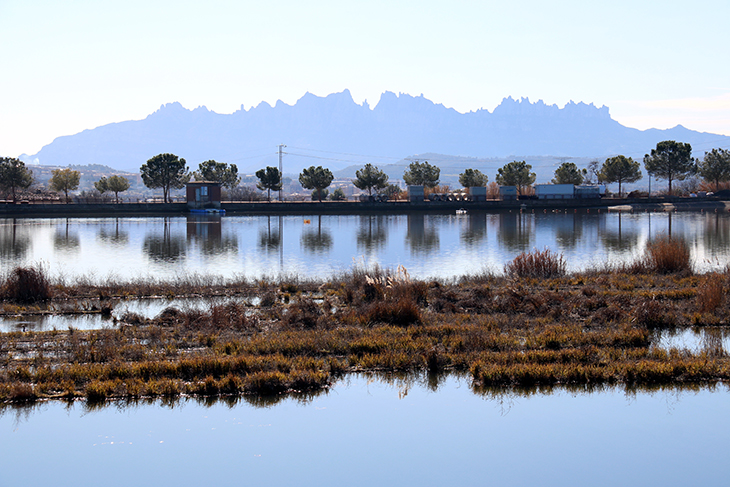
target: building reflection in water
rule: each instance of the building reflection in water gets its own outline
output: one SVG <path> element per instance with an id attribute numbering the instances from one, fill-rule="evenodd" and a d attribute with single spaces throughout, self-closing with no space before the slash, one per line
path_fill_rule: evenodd
<path id="1" fill-rule="evenodd" d="M 527 215 L 515 210 L 514 212 L 503 212 L 499 213 L 499 225 L 498 238 L 509 252 L 523 252 L 531 249 L 534 236 L 533 227 L 536 216 L 531 214 Z"/>
<path id="2" fill-rule="evenodd" d="M 549 225 L 553 227 L 555 238 L 558 248 L 563 249 L 575 249 L 579 242 L 583 239 L 584 227 L 585 222 L 582 214 L 578 214 L 570 210 L 569 213 L 563 213 L 554 215 L 549 221 Z"/>
<path id="3" fill-rule="evenodd" d="M 172 226 L 168 217 L 163 217 L 162 233 L 148 233 L 145 237 L 143 244 L 143 251 L 153 260 L 161 262 L 177 262 L 186 256 L 186 243 L 184 235 L 177 234 L 172 232 Z"/>
<path id="4" fill-rule="evenodd" d="M 477 245 L 487 237 L 487 214 L 484 212 L 470 212 L 466 215 L 460 218 L 466 223 L 462 227 L 461 240 L 464 244 L 471 247 Z"/>
<path id="5" fill-rule="evenodd" d="M 238 239 L 236 235 L 229 235 L 223 236 L 222 227 L 222 220 L 221 216 L 209 215 L 189 215 L 187 218 L 187 238 L 188 244 L 200 249 L 201 253 L 205 255 L 217 255 L 228 252 L 237 252 L 238 248 Z"/>
<path id="6" fill-rule="evenodd" d="M 407 219 L 407 229 L 406 240 L 412 252 L 416 254 L 428 254 L 432 253 L 440 248 L 440 241 L 438 232 L 432 225 L 426 226 L 424 214 L 408 214 Z"/>
<path id="7" fill-rule="evenodd" d="M 315 224 L 309 223 L 305 223 L 305 228 L 302 233 L 301 238 L 301 245 L 303 249 L 311 253 L 326 253 L 331 249 L 333 242 L 331 234 L 328 228 L 322 228 L 322 215 L 317 215 Z"/>

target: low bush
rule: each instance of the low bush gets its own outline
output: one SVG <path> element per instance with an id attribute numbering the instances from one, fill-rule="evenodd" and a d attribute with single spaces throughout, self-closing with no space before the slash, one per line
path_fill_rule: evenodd
<path id="1" fill-rule="evenodd" d="M 724 291 L 725 293 L 723 278 L 722 276 L 716 273 L 711 273 L 703 279 L 698 288 L 696 296 L 699 311 L 705 313 L 712 312 L 722 305 L 724 298 Z"/>
<path id="2" fill-rule="evenodd" d="M 2 298 L 21 303 L 28 303 L 43 302 L 49 300 L 52 296 L 51 286 L 47 277 L 45 271 L 41 266 L 35 267 L 18 267 L 13 270 L 2 287 Z"/>
<path id="3" fill-rule="evenodd" d="M 561 277 L 566 274 L 566 263 L 562 255 L 554 253 L 548 249 L 542 251 L 534 250 L 530 253 L 523 253 L 519 255 L 512 261 L 505 265 L 505 274 L 513 277 L 528 278 L 550 278 Z"/>
<path id="4" fill-rule="evenodd" d="M 662 274 L 667 274 L 685 271 L 691 271 L 690 251 L 689 247 L 685 241 L 667 236 L 662 236 L 647 245 L 645 258 L 649 270 Z"/>

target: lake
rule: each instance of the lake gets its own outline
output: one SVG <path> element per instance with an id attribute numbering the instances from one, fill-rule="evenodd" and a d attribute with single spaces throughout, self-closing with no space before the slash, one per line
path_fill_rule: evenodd
<path id="1" fill-rule="evenodd" d="M 0 460 L 0 486 L 73 484 L 77 486 L 108 485 L 252 485 L 355 486 L 389 485 L 458 486 L 494 485 L 599 486 L 634 485 L 656 486 L 685 485 L 719 486 L 728 484 L 729 387 L 633 393 L 614 387 L 590 393 L 560 389 L 538 394 L 475 394 L 467 380 L 450 375 L 439 379 L 387 380 L 355 376 L 330 390 L 306 400 L 289 397 L 275 402 L 238 400 L 229 405 L 219 400 L 208 407 L 201 401 L 183 400 L 171 406 L 156 404 L 88 409 L 81 403 L 48 402 L 27 410 L 6 410 L 0 417 L 0 433 L 3 439 Z"/>
<path id="2" fill-rule="evenodd" d="M 530 394 L 511 391 L 474 391 L 468 378 L 451 375 L 398 379 L 352 375 L 321 394 L 305 397 L 210 399 L 130 404 L 115 403 L 93 408 L 80 401 L 68 404 L 57 400 L 0 412 L 0 487 L 28 484 L 121 485 L 467 485 L 727 485 L 730 388 L 725 385 L 702 385 L 692 389 L 669 387 L 659 391 L 629 391 L 617 386 L 587 392 L 557 388 Z M 325 278 L 359 263 L 393 268 L 403 264 L 414 277 L 450 278 L 486 270 L 497 273 L 520 252 L 547 247 L 564 255 L 570 271 L 639 257 L 650 239 L 666 233 L 688 241 L 697 271 L 724 269 L 730 256 L 730 215 L 710 213 L 603 213 L 571 210 L 567 213 L 529 213 L 411 214 L 348 216 L 259 216 L 147 218 L 0 219 L 0 270 L 41 262 L 55 277 L 96 280 L 145 278 L 170 279 L 193 274 L 255 278 L 284 275 Z M 654 347 L 700 349 L 709 341 L 728 345 L 728 332 L 722 328 L 702 330 L 679 329 L 654 333 Z M 170 304 L 195 307 L 205 302 L 122 301 L 116 310 L 152 315 Z M 66 317 L 45 317 L 28 329 L 67 328 Z M 114 326 L 96 315 L 76 328 Z M 10 319 L 0 324 L 4 331 L 17 330 L 19 324 Z"/>
<path id="3" fill-rule="evenodd" d="M 504 264 L 523 251 L 547 248 L 563 254 L 571 271 L 607 263 L 631 260 L 642 253 L 648 241 L 657 235 L 668 234 L 688 240 L 696 270 L 701 271 L 724 268 L 730 258 L 730 214 L 690 212 L 670 213 L 610 213 L 581 209 L 562 213 L 472 212 L 466 215 L 444 214 L 269 216 L 122 218 L 0 219 L 0 242 L 1 270 L 41 261 L 53 275 L 69 278 L 105 279 L 109 278 L 130 279 L 149 277 L 168 279 L 191 274 L 254 278 L 294 275 L 309 278 L 324 278 L 352 268 L 354 263 L 392 268 L 402 265 L 416 278 L 451 278 L 483 271 L 502 272 Z"/>

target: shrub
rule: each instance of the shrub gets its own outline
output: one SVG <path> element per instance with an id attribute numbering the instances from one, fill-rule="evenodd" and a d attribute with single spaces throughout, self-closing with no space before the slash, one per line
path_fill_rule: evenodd
<path id="1" fill-rule="evenodd" d="M 405 326 L 421 322 L 421 313 L 419 308 L 413 300 L 407 299 L 403 299 L 397 301 L 393 300 L 373 302 L 366 306 L 361 315 L 365 323 L 374 323 L 378 322 L 396 325 Z"/>
<path id="2" fill-rule="evenodd" d="M 3 298 L 15 301 L 21 303 L 30 303 L 48 301 L 52 296 L 51 287 L 45 273 L 44 268 L 40 267 L 18 267 L 13 270 L 7 279 L 2 289 L 2 294 Z"/>
<path id="3" fill-rule="evenodd" d="M 519 255 L 512 261 L 506 264 L 504 269 L 506 274 L 513 277 L 528 278 L 551 278 L 564 276 L 566 273 L 566 263 L 562 255 L 554 253 L 548 249 L 542 251 L 534 250 L 530 253 L 523 253 Z"/>
<path id="4" fill-rule="evenodd" d="M 715 311 L 722 303 L 724 298 L 724 285 L 722 276 L 716 273 L 711 273 L 704 278 L 700 284 L 697 291 L 697 302 L 700 312 L 706 313 Z"/>
<path id="5" fill-rule="evenodd" d="M 289 307 L 284 317 L 284 322 L 290 326 L 299 327 L 307 329 L 316 328 L 319 317 L 322 315 L 322 311 L 318 305 L 310 298 L 300 298 L 297 302 Z"/>
<path id="6" fill-rule="evenodd" d="M 684 271 L 691 271 L 689 247 L 685 241 L 677 239 L 673 239 L 668 236 L 662 236 L 647 245 L 645 257 L 648 269 L 661 274 L 667 274 Z"/>

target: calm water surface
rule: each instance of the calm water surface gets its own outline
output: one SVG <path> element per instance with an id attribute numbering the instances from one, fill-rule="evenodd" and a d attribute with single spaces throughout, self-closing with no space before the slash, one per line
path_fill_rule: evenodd
<path id="1" fill-rule="evenodd" d="M 495 213 L 473 212 L 467 215 L 395 215 L 261 216 L 145 218 L 55 219 L 0 219 L 0 254 L 2 271 L 20 264 L 44 262 L 55 275 L 101 279 L 112 277 L 127 279 L 151 276 L 165 279 L 196 273 L 226 277 L 243 276 L 252 278 L 295 274 L 305 277 L 328 277 L 337 272 L 350 269 L 354 262 L 393 268 L 403 264 L 412 276 L 448 278 L 488 270 L 500 272 L 505 264 L 519 253 L 547 247 L 564 255 L 571 271 L 608 262 L 627 261 L 642 253 L 647 241 L 656 235 L 667 234 L 684 238 L 689 242 L 696 268 L 700 271 L 724 267 L 730 260 L 730 215 L 710 213 L 649 213 L 623 214 L 581 210 L 573 213 Z"/>
<path id="2" fill-rule="evenodd" d="M 192 400 L 169 406 L 107 407 L 89 412 L 80 402 L 68 407 L 58 402 L 46 403 L 25 414 L 7 410 L 0 418 L 0 486 L 35 485 L 272 485 L 336 486 L 411 485 L 440 486 L 513 485 L 607 486 L 626 485 L 662 486 L 689 485 L 716 486 L 728 485 L 730 417 L 726 412 L 730 393 L 725 385 L 712 390 L 628 394 L 618 388 L 592 393 L 557 392 L 529 396 L 509 395 L 494 396 L 475 394 L 464 380 L 449 376 L 436 388 L 420 384 L 390 383 L 358 377 L 306 402 L 288 398 L 263 408 L 241 401 L 232 406 L 217 402 L 210 408 Z"/>
<path id="3" fill-rule="evenodd" d="M 207 406 L 192 400 L 169 405 L 110 406 L 91 411 L 82 403 L 47 402 L 29 410 L 0 412 L 0 487 L 22 485 L 428 485 L 727 485 L 730 424 L 728 387 L 630 394 L 616 387 L 593 393 L 554 392 L 532 395 L 476 394 L 467 381 L 450 375 L 439 384 L 392 382 L 356 377 L 306 401 L 288 397 L 272 403 L 262 399 Z M 354 261 L 390 267 L 404 265 L 413 276 L 447 278 L 489 269 L 497 272 L 518 253 L 544 247 L 563 253 L 571 270 L 635 258 L 653 236 L 669 233 L 689 241 L 695 266 L 700 271 L 723 268 L 730 260 L 730 217 L 725 214 L 681 213 L 624 214 L 572 213 L 563 214 L 473 213 L 465 216 L 441 215 L 179 218 L 57 219 L 0 220 L 0 272 L 22 264 L 43 262 L 55 276 L 95 279 L 152 277 L 166 279 L 198 273 L 225 277 L 244 276 L 253 278 L 286 274 L 323 278 L 352 267 Z M 727 346 L 728 334 L 720 329 L 709 336 L 682 330 L 654 337 L 656 346 L 686 348 Z M 159 302 L 128 310 L 148 314 L 169 303 Z M 15 329 L 17 322 L 2 325 Z"/>

